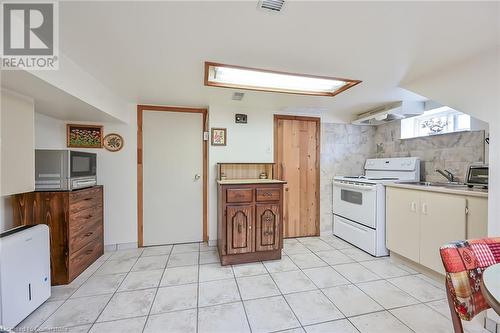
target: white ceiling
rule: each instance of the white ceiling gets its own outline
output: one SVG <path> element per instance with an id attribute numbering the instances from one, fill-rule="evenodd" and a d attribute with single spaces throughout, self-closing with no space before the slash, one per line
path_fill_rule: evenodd
<path id="1" fill-rule="evenodd" d="M 33 98 L 35 107 L 35 112 L 44 114 L 59 119 L 70 121 L 116 122 L 117 120 L 106 113 L 63 91 L 51 85 L 29 73 L 21 70 L 11 70 L 9 71 L 2 71 L 1 76 L 1 84 L 3 88 L 9 89 Z"/>
<path id="2" fill-rule="evenodd" d="M 120 96 L 133 103 L 193 106 L 228 104 L 304 113 L 321 113 L 335 119 L 349 119 L 354 114 L 383 103 L 404 99 L 422 98 L 398 87 L 403 80 L 409 81 L 443 67 L 451 66 L 497 45 L 499 40 L 499 2 L 387 2 L 287 1 L 282 13 L 269 13 L 256 10 L 256 1 L 119 2 L 60 2 L 60 43 L 61 51 Z M 230 101 L 233 90 L 203 86 L 203 61 L 210 61 L 290 72 L 342 77 L 363 80 L 361 84 L 335 97 L 311 97 L 270 93 L 248 92 L 242 102 Z"/>

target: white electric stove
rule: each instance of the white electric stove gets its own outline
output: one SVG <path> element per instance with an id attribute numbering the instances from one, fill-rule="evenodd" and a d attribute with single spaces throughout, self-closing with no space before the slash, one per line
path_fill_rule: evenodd
<path id="1" fill-rule="evenodd" d="M 398 182 L 420 182 L 420 159 L 415 157 L 402 158 L 368 159 L 365 164 L 365 174 L 360 176 L 335 176 L 333 183 L 333 212 L 334 216 L 333 227 L 333 234 L 341 238 L 374 256 L 385 256 L 389 254 L 385 240 L 385 188 L 384 184 Z"/>

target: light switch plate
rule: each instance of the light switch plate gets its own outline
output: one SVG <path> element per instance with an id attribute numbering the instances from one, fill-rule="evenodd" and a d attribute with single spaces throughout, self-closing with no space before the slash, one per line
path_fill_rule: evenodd
<path id="1" fill-rule="evenodd" d="M 209 133 L 210 132 L 207 131 L 203 132 L 203 139 L 204 141 L 208 141 L 209 139 Z"/>

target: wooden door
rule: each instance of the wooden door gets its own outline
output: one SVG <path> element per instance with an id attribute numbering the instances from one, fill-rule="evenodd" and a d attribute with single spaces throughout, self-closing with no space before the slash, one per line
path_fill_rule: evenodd
<path id="1" fill-rule="evenodd" d="M 420 258 L 419 250 L 420 220 L 419 208 L 420 196 L 421 191 L 413 190 L 390 188 L 386 188 L 386 221 L 387 247 L 391 250 L 416 262 L 419 262 Z"/>
<path id="2" fill-rule="evenodd" d="M 227 234 L 226 236 L 227 254 L 239 254 L 253 252 L 254 250 L 254 226 L 253 205 L 233 205 L 227 206 L 226 213 L 226 218 Z"/>
<path id="3" fill-rule="evenodd" d="M 466 239 L 466 198 L 463 196 L 421 191 L 421 214 L 420 223 L 421 227 L 420 236 L 420 263 L 425 266 L 443 274 L 445 273 L 439 250 L 441 246 L 453 241 Z"/>
<path id="4" fill-rule="evenodd" d="M 280 245 L 279 242 L 280 238 L 279 236 L 281 231 L 280 220 L 280 205 L 276 203 L 269 204 L 256 204 L 256 226 L 255 235 L 256 243 L 255 247 L 256 251 L 267 251 L 279 249 Z"/>
<path id="5" fill-rule="evenodd" d="M 318 236 L 320 231 L 319 225 L 320 221 L 319 214 L 319 193 L 320 189 L 319 178 L 319 168 L 320 158 L 319 154 L 320 142 L 320 118 L 284 116 L 275 115 L 275 150 L 276 174 L 279 179 L 287 181 L 285 187 L 283 221 L 284 237 Z"/>

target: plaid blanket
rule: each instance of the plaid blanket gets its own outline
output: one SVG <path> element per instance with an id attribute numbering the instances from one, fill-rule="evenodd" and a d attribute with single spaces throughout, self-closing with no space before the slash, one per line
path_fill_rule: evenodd
<path id="1" fill-rule="evenodd" d="M 440 248 L 440 253 L 446 272 L 446 283 L 452 297 L 456 311 L 461 319 L 469 321 L 476 315 L 489 307 L 481 292 L 480 287 L 483 272 L 487 267 L 500 262 L 500 237 L 498 238 L 489 238 L 461 241 L 453 242 Z"/>

